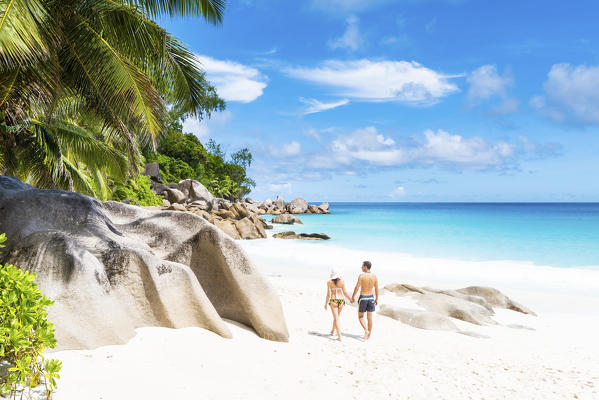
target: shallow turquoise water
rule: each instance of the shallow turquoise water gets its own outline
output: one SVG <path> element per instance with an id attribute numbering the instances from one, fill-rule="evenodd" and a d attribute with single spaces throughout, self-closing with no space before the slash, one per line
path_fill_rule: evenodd
<path id="1" fill-rule="evenodd" d="M 305 225 L 275 226 L 275 231 L 292 230 L 299 232 L 322 232 L 330 235 L 333 239 L 318 245 L 333 245 L 356 249 L 403 252 L 419 256 L 472 260 L 511 260 L 530 261 L 536 264 L 562 267 L 599 266 L 599 203 L 331 203 L 331 215 L 305 215 L 299 216 Z"/>

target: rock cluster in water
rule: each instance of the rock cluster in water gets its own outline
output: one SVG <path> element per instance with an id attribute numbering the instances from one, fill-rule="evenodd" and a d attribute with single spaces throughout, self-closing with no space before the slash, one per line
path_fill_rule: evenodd
<path id="1" fill-rule="evenodd" d="M 273 235 L 274 238 L 287 239 L 292 239 L 313 240 L 328 240 L 331 238 L 327 235 L 322 233 L 301 233 L 297 234 L 292 231 L 287 231 L 283 232 L 277 233 Z"/>

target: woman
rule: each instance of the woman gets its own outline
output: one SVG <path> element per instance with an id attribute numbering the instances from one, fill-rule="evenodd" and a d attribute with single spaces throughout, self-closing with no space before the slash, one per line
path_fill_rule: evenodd
<path id="1" fill-rule="evenodd" d="M 336 340 L 341 341 L 341 334 L 339 324 L 339 317 L 345 303 L 344 296 L 349 299 L 350 297 L 345 288 L 345 284 L 336 271 L 331 271 L 330 279 L 327 283 L 327 294 L 324 308 L 326 309 L 330 304 L 333 317 L 333 327 L 330 335 L 334 335 L 335 331 L 337 331 L 338 339 Z"/>

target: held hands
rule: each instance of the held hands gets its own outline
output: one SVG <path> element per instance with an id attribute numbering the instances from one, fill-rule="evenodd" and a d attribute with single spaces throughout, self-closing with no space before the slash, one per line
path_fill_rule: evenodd
<path id="1" fill-rule="evenodd" d="M 355 304 L 355 297 L 352 297 L 350 301 L 352 305 L 354 302 Z"/>

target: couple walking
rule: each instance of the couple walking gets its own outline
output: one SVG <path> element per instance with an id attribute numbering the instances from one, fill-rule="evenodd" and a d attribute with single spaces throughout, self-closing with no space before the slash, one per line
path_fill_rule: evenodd
<path id="1" fill-rule="evenodd" d="M 372 332 L 373 322 L 372 314 L 375 310 L 375 305 L 378 305 L 378 297 L 379 293 L 377 276 L 371 273 L 371 263 L 368 261 L 364 261 L 362 265 L 362 273 L 359 277 L 350 301 L 354 304 L 356 295 L 359 289 L 360 293 L 358 300 L 358 318 L 364 330 L 364 340 L 369 339 Z M 340 314 L 345 304 L 344 296 L 350 299 L 350 297 L 346 291 L 344 281 L 340 278 L 339 274 L 333 271 L 327 284 L 327 295 L 325 303 L 325 311 L 329 305 L 333 316 L 333 327 L 330 334 L 333 336 L 336 330 L 338 336 L 337 340 L 341 341 L 341 335 L 339 323 Z M 364 313 L 367 313 L 367 325 L 364 319 Z"/>

